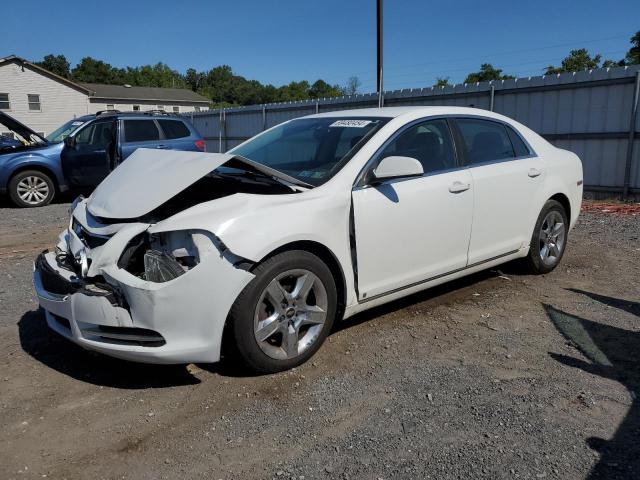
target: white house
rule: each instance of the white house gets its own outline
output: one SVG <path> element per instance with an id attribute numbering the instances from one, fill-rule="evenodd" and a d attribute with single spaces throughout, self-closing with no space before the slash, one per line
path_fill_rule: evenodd
<path id="1" fill-rule="evenodd" d="M 206 110 L 209 106 L 210 100 L 190 90 L 174 88 L 138 87 L 116 85 L 84 84 L 71 81 L 50 72 L 22 58 L 13 55 L 0 59 L 0 110 L 45 136 L 70 119 L 103 110 L 137 111 L 154 110 L 158 109 L 177 113 Z M 0 135 L 5 134 L 7 130 L 0 124 Z"/>

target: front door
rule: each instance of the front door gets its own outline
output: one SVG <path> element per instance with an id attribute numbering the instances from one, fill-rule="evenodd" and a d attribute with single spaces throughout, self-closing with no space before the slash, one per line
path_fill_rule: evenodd
<path id="1" fill-rule="evenodd" d="M 364 300 L 396 290 L 406 288 L 465 267 L 467 263 L 467 252 L 470 238 L 473 207 L 472 177 L 467 168 L 459 168 L 447 120 L 438 119 L 419 122 L 406 128 L 391 139 L 373 163 L 389 156 L 406 156 L 418 159 L 422 164 L 425 173 L 423 177 L 390 180 L 378 185 L 356 187 L 352 193 L 355 236 L 359 300 Z"/>
<path id="2" fill-rule="evenodd" d="M 117 152 L 117 122 L 114 118 L 95 121 L 85 126 L 75 134 L 71 142 L 66 142 L 61 154 L 61 161 L 64 174 L 68 182 L 74 186 L 96 186 L 107 176 L 116 160 Z"/>

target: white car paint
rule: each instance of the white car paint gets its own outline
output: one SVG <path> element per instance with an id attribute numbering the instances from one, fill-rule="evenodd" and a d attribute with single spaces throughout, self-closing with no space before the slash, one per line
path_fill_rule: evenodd
<path id="1" fill-rule="evenodd" d="M 79 292 L 60 296 L 45 289 L 39 268 L 34 271 L 34 284 L 41 305 L 47 313 L 47 322 L 54 330 L 86 348 L 125 359 L 156 363 L 211 362 L 219 360 L 223 329 L 231 305 L 253 277 L 251 271 L 233 266 L 229 258 L 242 258 L 256 265 L 273 252 L 294 243 L 315 244 L 327 250 L 342 271 L 337 283 L 343 283 L 344 319 L 366 309 L 453 279 L 527 255 L 536 218 L 545 202 L 554 195 L 564 195 L 570 204 L 570 228 L 578 217 L 582 195 L 582 172 L 580 160 L 572 153 L 557 149 L 528 128 L 502 115 L 477 109 L 453 107 L 394 107 L 322 113 L 311 117 L 385 117 L 389 119 L 333 178 L 317 188 L 278 195 L 238 193 L 195 205 L 155 223 L 144 216 L 202 176 L 233 158 L 233 150 L 227 154 L 138 150 L 98 187 L 92 196 L 74 204 L 71 226 L 61 234 L 57 248 L 76 257 L 85 253 L 90 262 L 86 279 L 102 278 L 126 299 L 125 307 Z M 474 116 L 504 122 L 516 129 L 536 153 L 536 157 L 461 168 L 411 179 L 393 180 L 377 188 L 357 184 L 374 153 L 399 129 L 416 120 L 446 116 Z M 209 232 L 210 239 L 199 264 L 178 278 L 161 284 L 143 280 L 116 265 L 129 241 L 142 232 L 155 233 L 185 231 Z M 86 324 L 150 329 L 160 333 L 167 342 L 159 348 L 106 342 L 83 332 Z M 103 235 L 109 239 L 102 245 L 89 249 L 74 231 L 73 220 L 91 235 Z M 74 275 L 50 253 L 45 261 L 65 278 Z M 352 259 L 350 235 L 352 215 L 356 242 L 357 277 Z M 540 170 L 540 175 L 529 176 L 530 169 Z"/>

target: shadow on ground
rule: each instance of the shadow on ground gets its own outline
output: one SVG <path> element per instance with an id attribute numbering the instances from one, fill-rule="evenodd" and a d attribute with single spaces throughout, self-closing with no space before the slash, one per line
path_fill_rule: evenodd
<path id="1" fill-rule="evenodd" d="M 561 311 L 549 305 L 544 305 L 547 314 L 561 334 L 583 353 L 589 361 L 558 354 L 550 353 L 551 357 L 569 367 L 581 369 L 586 372 L 620 382 L 628 389 L 633 399 L 632 406 L 613 437 L 609 440 L 593 437 L 587 439 L 588 446 L 600 453 L 600 459 L 589 474 L 589 479 L 640 479 L 640 473 L 640 387 L 640 333 L 602 324 Z M 580 290 L 571 289 L 573 292 L 587 296 L 607 306 L 622 310 L 640 318 L 640 303 L 606 296 Z"/>
<path id="2" fill-rule="evenodd" d="M 44 314 L 41 310 L 26 312 L 18 322 L 20 343 L 25 352 L 48 367 L 75 379 L 96 385 L 127 389 L 160 388 L 196 384 L 200 382 L 197 377 L 193 376 L 184 365 L 175 366 L 149 365 L 123 361 L 87 351 L 69 341 L 50 330 L 45 321 Z"/>
<path id="3" fill-rule="evenodd" d="M 42 310 L 26 312 L 18 323 L 21 346 L 26 353 L 50 368 L 78 380 L 97 385 L 128 389 L 158 388 L 197 384 L 200 380 L 188 372 L 186 365 L 147 365 L 124 361 L 87 351 L 60 336 L 48 328 Z M 459 300 L 465 288 L 504 273 L 511 275 L 521 272 L 516 265 L 506 265 L 500 270 L 486 270 L 409 296 L 372 309 L 338 323 L 332 333 L 353 327 L 387 314 L 419 303 L 432 301 L 436 304 L 450 303 Z M 227 377 L 245 377 L 257 375 L 241 368 L 231 353 L 227 352 L 221 362 L 213 364 L 198 364 L 198 367 L 211 373 Z"/>

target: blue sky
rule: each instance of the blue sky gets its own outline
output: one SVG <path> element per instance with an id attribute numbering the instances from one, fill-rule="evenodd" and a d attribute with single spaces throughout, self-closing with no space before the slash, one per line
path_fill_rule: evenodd
<path id="1" fill-rule="evenodd" d="M 20 0 L 20 8 L 12 8 L 0 31 L 0 57 L 12 53 L 36 61 L 48 53 L 62 53 L 74 64 L 86 55 L 102 59 L 116 66 L 139 65 L 161 61 L 182 72 L 191 67 L 202 70 L 226 63 L 237 73 L 262 82 L 278 85 L 294 80 L 321 78 L 342 85 L 354 74 L 360 78 L 363 91 L 375 91 L 375 0 L 292 0 L 176 1 L 154 0 L 50 1 Z M 558 64 L 571 48 L 584 47 L 607 58 L 621 59 L 629 47 L 629 37 L 640 28 L 640 1 L 550 1 L 494 0 L 490 2 L 465 0 L 450 1 L 385 0 L 385 87 L 391 89 L 429 86 L 439 76 L 450 77 L 451 82 L 461 82 L 468 72 L 478 70 L 480 63 L 489 62 L 515 76 L 539 75 L 548 63 Z"/>

